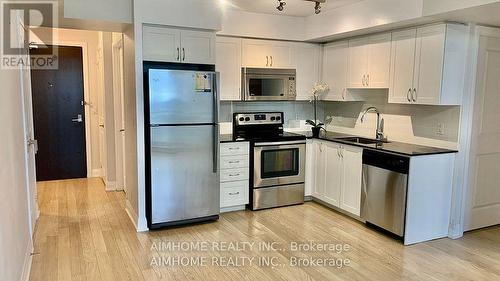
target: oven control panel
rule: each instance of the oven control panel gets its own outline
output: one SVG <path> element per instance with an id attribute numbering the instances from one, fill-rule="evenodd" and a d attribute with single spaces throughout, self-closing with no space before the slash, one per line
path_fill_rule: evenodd
<path id="1" fill-rule="evenodd" d="M 234 121 L 236 125 L 260 125 L 271 124 L 275 125 L 283 124 L 284 120 L 283 113 L 243 113 L 239 114 L 234 114 Z"/>

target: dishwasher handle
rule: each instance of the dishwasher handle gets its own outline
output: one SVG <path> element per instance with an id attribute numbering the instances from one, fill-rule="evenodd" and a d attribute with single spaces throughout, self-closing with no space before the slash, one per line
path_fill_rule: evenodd
<path id="1" fill-rule="evenodd" d="M 399 155 L 383 152 L 366 149 L 363 152 L 363 164 L 366 165 L 372 166 L 391 171 L 403 174 L 408 174 L 409 172 L 410 158 L 405 156 Z"/>

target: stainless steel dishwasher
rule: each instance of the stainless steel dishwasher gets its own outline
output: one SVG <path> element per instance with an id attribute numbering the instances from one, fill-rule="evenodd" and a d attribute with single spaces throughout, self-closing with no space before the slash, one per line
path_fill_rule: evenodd
<path id="1" fill-rule="evenodd" d="M 404 237 L 408 178 L 410 158 L 403 156 L 365 149 L 363 153 L 362 192 L 361 211 L 361 216 L 367 223 L 375 225 L 401 237 Z"/>

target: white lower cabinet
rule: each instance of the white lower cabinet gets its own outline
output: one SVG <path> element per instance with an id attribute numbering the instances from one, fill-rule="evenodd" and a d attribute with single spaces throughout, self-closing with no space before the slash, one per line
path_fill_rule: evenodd
<path id="1" fill-rule="evenodd" d="M 314 171 L 314 177 L 309 179 L 309 183 L 312 187 L 312 196 L 322 201 L 356 216 L 360 216 L 361 198 L 362 155 L 362 149 L 357 147 L 343 145 L 327 141 L 314 140 L 312 151 L 315 155 L 308 158 L 316 160 L 312 169 Z"/>
<path id="2" fill-rule="evenodd" d="M 221 155 L 220 162 L 220 202 L 221 212 L 225 212 L 245 209 L 245 205 L 249 203 L 249 152 L 250 147 L 248 142 L 232 142 L 228 143 L 221 143 L 220 146 Z"/>

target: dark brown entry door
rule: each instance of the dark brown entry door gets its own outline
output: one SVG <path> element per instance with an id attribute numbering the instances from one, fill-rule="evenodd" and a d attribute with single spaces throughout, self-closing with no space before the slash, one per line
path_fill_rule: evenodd
<path id="1" fill-rule="evenodd" d="M 38 141 L 38 152 L 36 156 L 36 163 L 37 181 L 55 180 L 87 177 L 84 106 L 83 67 L 82 49 L 78 47 L 68 47 L 58 46 L 58 70 L 39 70 L 33 69 L 31 72 L 34 118 L 35 136 Z M 47 48 L 32 49 L 29 54 L 34 55 L 52 54 L 51 46 Z"/>

